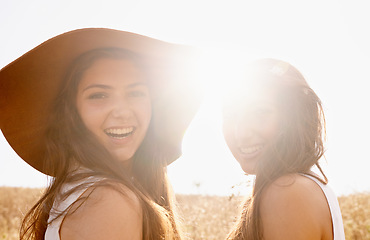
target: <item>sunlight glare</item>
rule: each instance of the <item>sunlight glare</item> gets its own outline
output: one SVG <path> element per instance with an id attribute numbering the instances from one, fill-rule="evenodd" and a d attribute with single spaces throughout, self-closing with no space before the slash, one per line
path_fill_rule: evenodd
<path id="1" fill-rule="evenodd" d="M 168 169 L 170 178 L 175 191 L 179 193 L 188 192 L 203 194 L 212 194 L 227 195 L 244 193 L 250 190 L 245 186 L 249 181 L 230 152 L 223 138 L 221 109 L 223 98 L 229 87 L 240 81 L 241 73 L 236 63 L 240 63 L 245 62 L 245 57 L 241 58 L 235 51 L 223 51 L 219 49 L 211 49 L 209 48 L 204 50 L 200 64 L 199 80 L 206 90 L 204 99 L 200 108 L 185 134 L 183 145 L 183 155 L 179 160 L 171 164 Z M 187 182 L 185 179 L 193 179 Z"/>

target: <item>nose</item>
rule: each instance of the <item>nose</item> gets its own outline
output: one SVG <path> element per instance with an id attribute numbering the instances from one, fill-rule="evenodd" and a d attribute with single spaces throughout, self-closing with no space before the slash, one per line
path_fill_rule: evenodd
<path id="1" fill-rule="evenodd" d="M 124 119 L 129 118 L 132 112 L 131 109 L 129 102 L 123 98 L 116 98 L 118 99 L 114 99 L 112 106 L 111 115 L 115 118 L 120 118 Z"/>
<path id="2" fill-rule="evenodd" d="M 244 141 L 250 139 L 253 135 L 253 127 L 250 121 L 248 121 L 244 118 L 237 118 L 234 125 L 234 135 L 237 140 Z"/>

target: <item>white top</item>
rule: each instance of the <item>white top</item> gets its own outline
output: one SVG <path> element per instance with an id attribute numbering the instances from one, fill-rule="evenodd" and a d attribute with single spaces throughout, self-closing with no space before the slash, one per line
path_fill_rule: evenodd
<path id="1" fill-rule="evenodd" d="M 59 232 L 62 223 L 65 217 L 66 212 L 62 214 L 59 218 L 55 219 L 59 213 L 65 210 L 78 200 L 81 195 L 90 187 L 95 183 L 103 179 L 102 178 L 92 177 L 84 179 L 83 183 L 86 184 L 84 187 L 74 192 L 65 199 L 60 199 L 60 194 L 58 194 L 49 215 L 48 224 L 45 234 L 44 239 L 47 240 L 60 240 Z M 82 182 L 77 182 L 70 184 L 64 184 L 62 187 L 62 194 L 68 191 L 77 186 L 82 184 Z M 56 219 L 53 221 L 51 220 Z"/>
<path id="2" fill-rule="evenodd" d="M 329 206 L 332 219 L 333 226 L 334 240 L 345 240 L 345 237 L 343 224 L 342 217 L 337 197 L 329 186 L 324 184 L 317 179 L 308 175 L 302 175 L 311 179 L 319 185 L 326 197 Z"/>

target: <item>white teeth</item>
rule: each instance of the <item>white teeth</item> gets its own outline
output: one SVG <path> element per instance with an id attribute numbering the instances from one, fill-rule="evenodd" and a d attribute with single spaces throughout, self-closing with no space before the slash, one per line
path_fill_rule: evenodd
<path id="1" fill-rule="evenodd" d="M 134 131 L 134 127 L 129 127 L 127 128 L 114 128 L 106 129 L 105 132 L 109 135 L 116 138 L 121 138 L 125 137 L 130 134 Z"/>
<path id="2" fill-rule="evenodd" d="M 242 153 L 249 154 L 256 152 L 261 150 L 263 146 L 261 145 L 256 145 L 258 146 L 246 147 L 241 147 L 240 150 Z"/>

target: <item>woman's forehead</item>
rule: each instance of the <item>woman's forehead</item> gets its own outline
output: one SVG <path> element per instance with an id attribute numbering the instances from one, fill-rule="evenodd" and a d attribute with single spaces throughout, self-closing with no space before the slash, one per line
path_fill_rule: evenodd
<path id="1" fill-rule="evenodd" d="M 115 59 L 103 58 L 95 61 L 84 73 L 81 80 L 80 85 L 97 84 L 105 84 L 109 85 L 113 84 L 132 85 L 137 85 L 144 84 L 145 80 L 141 71 L 133 62 L 127 59 Z"/>
<path id="2" fill-rule="evenodd" d="M 274 87 L 262 86 L 249 86 L 245 85 L 243 86 L 234 88 L 234 91 L 230 91 L 225 98 L 225 103 L 227 104 L 238 105 L 266 103 L 267 104 L 276 102 L 276 95 L 277 91 Z"/>

